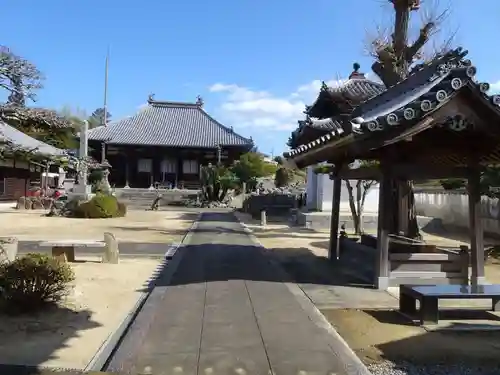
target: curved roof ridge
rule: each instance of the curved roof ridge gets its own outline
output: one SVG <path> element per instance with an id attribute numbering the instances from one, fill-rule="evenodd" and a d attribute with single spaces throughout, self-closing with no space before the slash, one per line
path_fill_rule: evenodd
<path id="1" fill-rule="evenodd" d="M 162 101 L 155 101 L 150 97 L 148 105 L 138 111 L 133 115 L 90 130 L 89 135 L 89 140 L 103 141 L 113 144 L 123 144 L 150 145 L 170 147 L 189 147 L 212 148 L 219 144 L 223 146 L 234 146 L 251 147 L 253 140 L 236 133 L 232 127 L 225 126 L 215 119 L 204 110 L 200 102 L 193 103 Z"/>
<path id="2" fill-rule="evenodd" d="M 162 101 L 151 99 L 149 100 L 148 101 L 148 105 L 152 106 L 156 106 L 177 107 L 200 107 L 200 104 L 191 102 L 173 101 Z"/>

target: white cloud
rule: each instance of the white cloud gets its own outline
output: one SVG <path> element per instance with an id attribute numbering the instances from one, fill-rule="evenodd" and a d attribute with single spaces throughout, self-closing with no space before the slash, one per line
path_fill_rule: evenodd
<path id="1" fill-rule="evenodd" d="M 321 80 L 314 80 L 314 81 L 298 86 L 296 90 L 288 95 L 280 96 L 275 95 L 270 92 L 255 90 L 233 84 L 216 83 L 209 88 L 210 92 L 222 95 L 223 99 L 222 103 L 218 109 L 223 121 L 231 124 L 237 127 L 250 127 L 254 129 L 264 129 L 269 131 L 294 130 L 297 126 L 297 121 L 304 118 L 303 112 L 306 104 L 311 105 L 316 98 L 321 87 Z M 330 86 L 336 86 L 344 80 L 331 80 L 326 83 Z"/>
<path id="2" fill-rule="evenodd" d="M 500 80 L 499 80 L 496 82 L 491 84 L 490 87 L 490 93 L 500 93 Z"/>
<path id="3" fill-rule="evenodd" d="M 253 132 L 264 131 L 268 132 L 275 131 L 290 131 L 296 129 L 298 120 L 304 119 L 305 106 L 313 103 L 321 89 L 322 80 L 315 80 L 298 86 L 293 92 L 283 95 L 276 95 L 269 91 L 255 90 L 235 84 L 216 83 L 209 88 L 209 92 L 219 95 L 223 99 L 217 110 L 217 116 L 225 123 L 239 128 L 246 127 L 251 128 Z M 346 79 L 333 79 L 326 82 L 328 86 L 335 87 L 343 83 Z M 500 80 L 490 85 L 490 93 L 500 93 Z M 381 81 L 374 75 L 369 73 L 366 78 L 379 82 Z"/>

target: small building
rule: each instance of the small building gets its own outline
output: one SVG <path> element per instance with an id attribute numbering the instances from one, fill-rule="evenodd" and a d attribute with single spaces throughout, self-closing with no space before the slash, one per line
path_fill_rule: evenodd
<path id="1" fill-rule="evenodd" d="M 113 167 L 109 178 L 110 184 L 119 187 L 148 188 L 152 186 L 190 188 L 195 189 L 199 187 L 199 177 L 200 167 L 210 163 L 215 164 L 219 162 L 228 165 L 253 148 L 253 141 L 238 134 L 231 128 L 223 125 L 208 114 L 203 108 L 203 101 L 199 97 L 195 103 L 158 101 L 150 95 L 147 106 L 132 116 L 89 130 L 89 144 L 91 156 L 99 160 L 104 156 Z"/>
<path id="2" fill-rule="evenodd" d="M 500 95 L 488 95 L 489 83 L 476 81 L 476 69 L 466 57 L 468 51 L 458 48 L 438 56 L 428 63 L 415 66 L 408 77 L 355 107 L 348 116 L 333 116 L 329 121 L 338 125 L 325 135 L 297 147 L 284 155 L 287 161 L 301 168 L 325 162 L 335 165 L 331 175 L 333 179 L 330 249 L 330 258 L 345 265 L 381 289 L 402 284 L 485 284 L 485 261 L 481 207 L 481 173 L 491 166 L 500 164 Z M 462 248 L 451 249 L 432 246 L 406 236 L 409 226 L 408 214 L 411 210 L 411 189 L 408 181 L 422 179 L 438 179 L 451 177 L 467 179 L 470 240 L 470 249 Z M 341 187 L 340 179 L 367 179 L 380 181 L 377 235 L 373 238 L 365 234 L 365 243 L 360 245 L 338 237 Z M 374 161 L 372 165 L 355 169 L 348 167 L 355 160 Z M 406 186 L 406 190 L 402 189 L 395 190 L 396 186 Z"/>
<path id="3" fill-rule="evenodd" d="M 53 158 L 62 157 L 65 155 L 64 151 L 37 140 L 31 137 L 19 130 L 0 121 L 0 201 L 10 201 L 17 200 L 20 196 L 25 196 L 32 182 L 41 180 L 42 172 L 48 168 L 47 162 Z M 32 159 L 26 160 L 21 155 L 31 154 Z M 54 166 L 58 171 L 58 166 Z"/>
<path id="4" fill-rule="evenodd" d="M 346 81 L 336 87 L 330 87 L 323 83 L 317 98 L 312 105 L 305 107 L 306 119 L 298 121 L 298 128 L 290 135 L 290 147 L 296 148 L 323 137 L 328 137 L 330 132 L 341 126 L 342 118 L 349 116 L 356 106 L 382 93 L 385 89 L 384 85 L 366 78 L 365 74 L 361 73 L 359 64 L 353 63 L 353 70 Z M 307 167 L 307 208 L 311 211 L 331 212 L 332 204 L 332 187 L 333 181 L 326 175 L 314 173 L 315 165 Z M 341 211 L 350 211 L 346 184 L 343 181 Z M 378 205 L 378 199 L 372 199 L 373 194 L 369 195 L 366 207 L 366 212 L 375 212 Z"/>

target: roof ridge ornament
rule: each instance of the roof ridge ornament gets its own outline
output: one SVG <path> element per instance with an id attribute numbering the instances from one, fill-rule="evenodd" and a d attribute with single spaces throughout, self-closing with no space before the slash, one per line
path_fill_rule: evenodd
<path id="1" fill-rule="evenodd" d="M 150 104 L 155 101 L 154 99 L 155 95 L 154 93 L 150 93 L 148 97 L 148 103 Z"/>
<path id="2" fill-rule="evenodd" d="M 197 98 L 196 103 L 196 105 L 201 108 L 203 107 L 204 103 L 204 102 L 203 98 L 199 95 L 197 95 L 196 100 Z"/>
<path id="3" fill-rule="evenodd" d="M 365 74 L 360 72 L 359 71 L 360 67 L 361 67 L 359 63 L 355 62 L 354 64 L 353 62 L 353 72 L 350 74 L 348 78 L 351 79 L 365 79 Z"/>

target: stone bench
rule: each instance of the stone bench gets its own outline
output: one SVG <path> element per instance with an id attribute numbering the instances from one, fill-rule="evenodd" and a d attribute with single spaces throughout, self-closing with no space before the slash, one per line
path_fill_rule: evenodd
<path id="1" fill-rule="evenodd" d="M 412 285 L 400 285 L 399 311 L 411 317 L 417 314 L 416 301 L 420 301 L 420 308 L 418 312 L 418 317 L 421 325 L 432 324 L 438 324 L 439 312 L 439 299 L 490 299 L 492 303 L 491 311 L 500 311 L 500 285 L 422 285 L 418 286 Z"/>
<path id="2" fill-rule="evenodd" d="M 97 247 L 104 248 L 102 259 L 103 263 L 119 263 L 119 253 L 117 241 L 113 234 L 109 233 L 104 233 L 104 241 L 86 240 L 64 240 L 44 241 L 39 244 L 40 247 L 50 247 L 52 250 L 52 256 L 63 262 L 75 262 L 75 248 L 78 247 L 84 248 Z"/>

